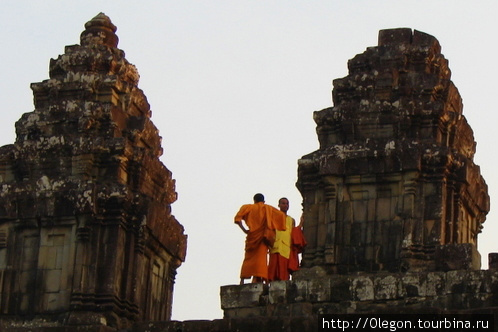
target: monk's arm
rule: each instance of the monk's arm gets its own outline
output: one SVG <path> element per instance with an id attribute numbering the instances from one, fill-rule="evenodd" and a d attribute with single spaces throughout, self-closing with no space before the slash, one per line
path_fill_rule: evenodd
<path id="1" fill-rule="evenodd" d="M 242 221 L 243 219 L 244 221 L 246 217 L 251 205 L 246 204 L 241 207 L 239 211 L 236 215 L 234 219 L 234 221 L 242 230 L 245 234 L 248 234 L 249 230 L 248 230 L 243 226 Z"/>
<path id="2" fill-rule="evenodd" d="M 240 227 L 245 234 L 248 234 L 249 231 L 245 228 L 244 227 L 242 223 L 242 221 L 236 221 L 235 223 Z"/>
<path id="3" fill-rule="evenodd" d="M 301 215 L 300 220 L 300 222 L 298 226 L 296 227 L 302 228 L 302 226 L 304 221 L 304 217 L 305 216 Z"/>

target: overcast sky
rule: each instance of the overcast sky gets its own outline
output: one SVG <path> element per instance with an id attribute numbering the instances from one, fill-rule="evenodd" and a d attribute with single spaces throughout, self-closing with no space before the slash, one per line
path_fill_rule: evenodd
<path id="1" fill-rule="evenodd" d="M 72 1 L 50 0 L 38 1 L 6 0 L 0 12 L 0 91 L 2 119 L 0 123 L 0 146 L 13 143 L 15 139 L 14 125 L 21 115 L 34 109 L 30 83 L 47 79 L 49 59 L 64 53 L 64 46 L 77 44 L 85 23 L 103 11 L 118 28 L 119 48 L 125 51 L 127 60 L 136 65 L 141 76 L 139 86 L 148 98 L 153 114 L 152 119 L 163 138 L 164 154 L 161 159 L 172 172 L 177 183 L 178 201 L 172 205 L 173 213 L 189 234 L 187 260 L 178 270 L 173 309 L 173 320 L 222 318 L 219 297 L 219 286 L 238 283 L 245 236 L 233 223 L 233 217 L 242 204 L 250 203 L 255 192 L 263 192 L 267 203 L 275 205 L 281 196 L 289 197 L 291 206 L 288 214 L 298 218 L 301 213 L 301 196 L 295 187 L 298 158 L 319 148 L 312 112 L 331 106 L 332 79 L 347 76 L 347 61 L 371 46 L 376 46 L 379 29 L 407 27 L 431 34 L 438 39 L 452 71 L 452 79 L 463 98 L 464 114 L 474 131 L 477 147 L 476 160 L 489 187 L 492 207 L 479 240 L 483 266 L 487 268 L 487 253 L 498 251 L 496 214 L 493 210 L 498 184 L 495 153 L 498 111 L 496 106 L 497 54 L 496 44 L 498 1 L 421 0 L 411 1 L 333 1 L 178 1 L 160 0 Z"/>

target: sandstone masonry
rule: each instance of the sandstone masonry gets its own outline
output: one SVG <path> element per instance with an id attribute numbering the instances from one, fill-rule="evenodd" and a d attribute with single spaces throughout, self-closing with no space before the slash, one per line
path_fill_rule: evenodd
<path id="1" fill-rule="evenodd" d="M 176 270 L 185 258 L 186 238 L 183 228 L 171 214 L 171 204 L 176 200 L 175 183 L 170 172 L 159 160 L 162 150 L 158 130 L 150 120 L 151 112 L 146 97 L 138 87 L 139 75 L 135 67 L 126 60 L 124 52 L 117 48 L 116 26 L 102 12 L 86 24 L 78 45 L 66 46 L 64 54 L 50 61 L 49 79 L 31 85 L 34 97 L 35 110 L 22 116 L 16 124 L 17 142 L 0 148 L 0 329 L 70 326 L 98 330 L 126 328 L 138 320 L 170 320 L 173 287 Z"/>
<path id="2" fill-rule="evenodd" d="M 370 272 L 430 271 L 454 269 L 480 269 L 480 257 L 477 252 L 477 239 L 490 206 L 486 184 L 473 160 L 476 145 L 471 129 L 462 113 L 463 107 L 460 95 L 450 79 L 451 73 L 438 41 L 431 35 L 405 28 L 380 31 L 378 46 L 369 48 L 348 62 L 349 76 L 334 80 L 333 98 L 334 106 L 314 113 L 320 149 L 300 159 L 297 184 L 302 194 L 305 220 L 304 229 L 308 244 L 303 260 L 304 267 L 321 266 L 329 273 Z"/>
<path id="3" fill-rule="evenodd" d="M 23 115 L 16 124 L 17 142 L 0 148 L 0 329 L 12 331 L 185 331 L 288 331 L 317 331 L 319 314 L 491 313 L 498 317 L 498 254 L 490 254 L 490 270 L 481 270 L 476 240 L 489 209 L 487 187 L 474 160 L 475 144 L 472 131 L 463 115 L 460 95 L 450 79 L 450 70 L 435 37 L 409 29 L 381 30 L 378 44 L 348 61 L 349 75 L 334 81 L 333 107 L 314 113 L 320 148 L 298 160 L 298 187 L 303 196 L 305 235 L 309 243 L 303 256 L 303 267 L 289 281 L 266 284 L 229 285 L 221 287 L 222 320 L 170 322 L 172 292 L 176 270 L 186 257 L 186 234 L 171 212 L 171 204 L 176 200 L 175 183 L 169 170 L 159 160 L 162 140 L 150 119 L 150 107 L 138 84 L 138 72 L 117 47 L 116 27 L 103 13 L 86 23 L 79 45 L 67 46 L 64 54 L 50 61 L 49 79 L 32 85 L 36 110 Z"/>

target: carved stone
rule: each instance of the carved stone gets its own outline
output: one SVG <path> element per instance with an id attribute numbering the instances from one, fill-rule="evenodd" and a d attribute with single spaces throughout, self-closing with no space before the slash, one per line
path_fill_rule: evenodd
<path id="1" fill-rule="evenodd" d="M 430 35 L 409 29 L 380 30 L 378 46 L 369 48 L 348 62 L 349 76 L 334 80 L 333 98 L 334 106 L 314 113 L 320 149 L 299 159 L 298 181 L 297 185 L 303 196 L 304 216 L 304 230 L 308 243 L 303 259 L 303 267 L 321 266 L 328 273 L 348 273 L 356 271 L 421 271 L 448 270 L 452 264 L 444 264 L 444 260 L 468 260 L 458 266 L 473 269 L 480 268 L 480 257 L 476 251 L 477 239 L 489 208 L 489 198 L 486 184 L 473 160 L 476 145 L 471 129 L 462 113 L 462 102 L 458 91 L 450 79 L 451 74 L 438 41 Z M 455 258 L 436 254 L 436 252 L 455 253 Z M 466 249 L 456 249 L 464 244 Z M 439 247 L 452 246 L 447 250 Z"/>
<path id="2" fill-rule="evenodd" d="M 144 94 L 138 87 L 139 75 L 136 68 L 125 59 L 124 52 L 117 48 L 116 26 L 102 12 L 86 24 L 79 45 L 66 46 L 64 54 L 50 61 L 49 79 L 32 85 L 35 110 L 22 116 L 16 124 L 17 139 L 14 144 L 0 147 L 0 320 L 3 327 L 15 327 L 18 317 L 32 319 L 33 326 L 76 325 L 96 325 L 126 328 L 136 321 L 169 320 L 171 315 L 172 294 L 176 270 L 184 260 L 186 251 L 186 236 L 183 228 L 171 214 L 171 205 L 177 197 L 171 173 L 158 159 L 162 153 L 161 138 L 151 119 L 150 107 Z"/>

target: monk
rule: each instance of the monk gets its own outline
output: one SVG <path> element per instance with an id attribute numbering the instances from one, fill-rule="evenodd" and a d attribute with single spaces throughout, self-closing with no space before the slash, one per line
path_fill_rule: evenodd
<path id="1" fill-rule="evenodd" d="M 291 234 L 292 230 L 295 225 L 295 219 L 286 214 L 289 208 L 289 200 L 284 197 L 279 200 L 278 205 L 281 212 L 285 214 L 286 217 L 285 230 L 277 230 L 276 235 L 275 242 L 272 248 L 270 248 L 270 254 L 268 270 L 268 277 L 269 281 L 280 280 L 290 280 L 290 275 L 288 267 L 291 250 Z"/>
<path id="2" fill-rule="evenodd" d="M 294 218 L 286 214 L 289 208 L 289 200 L 284 197 L 279 200 L 278 205 L 280 211 L 284 213 L 286 217 L 286 229 L 282 231 L 278 230 L 276 232 L 276 239 L 274 244 L 270 251 L 268 279 L 269 281 L 280 280 L 289 280 L 291 274 L 299 269 L 299 253 L 301 253 L 306 245 L 306 242 L 302 233 L 303 216 L 301 219 L 300 223 L 296 228 Z"/>
<path id="3" fill-rule="evenodd" d="M 259 193 L 253 196 L 254 204 L 249 204 L 243 205 L 235 216 L 234 221 L 242 230 L 246 234 L 245 251 L 245 256 L 242 264 L 240 276 L 240 284 L 244 284 L 244 280 L 252 277 L 252 283 L 265 282 L 268 280 L 268 272 L 267 257 L 269 248 L 265 240 L 265 229 L 277 230 L 281 230 L 285 229 L 285 215 L 275 208 L 269 205 L 265 204 L 264 195 Z M 242 220 L 246 223 L 247 229 L 243 225 Z"/>
<path id="4" fill-rule="evenodd" d="M 299 258 L 299 254 L 303 252 L 307 244 L 302 229 L 304 219 L 301 215 L 299 226 L 293 227 L 291 234 L 291 249 L 288 266 L 289 273 L 291 274 L 299 269 L 300 265 Z"/>

